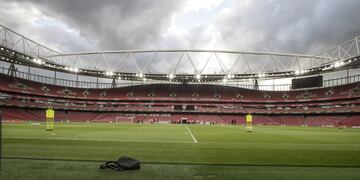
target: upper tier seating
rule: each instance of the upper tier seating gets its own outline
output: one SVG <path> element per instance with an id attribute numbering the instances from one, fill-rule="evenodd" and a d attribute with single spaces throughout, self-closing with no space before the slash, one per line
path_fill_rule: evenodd
<path id="1" fill-rule="evenodd" d="M 182 84 L 161 84 L 141 85 L 107 89 L 91 89 L 73 88 L 51 85 L 46 85 L 39 83 L 12 77 L 5 75 L 0 75 L 0 90 L 6 92 L 12 92 L 42 96 L 67 98 L 74 99 L 108 100 L 136 100 L 189 101 L 202 101 L 217 102 L 221 101 L 236 102 L 297 102 L 320 101 L 347 98 L 360 98 L 360 85 L 355 83 L 346 85 L 328 88 L 322 88 L 310 90 L 302 90 L 282 92 L 280 91 L 258 91 L 233 87 L 217 85 Z"/>

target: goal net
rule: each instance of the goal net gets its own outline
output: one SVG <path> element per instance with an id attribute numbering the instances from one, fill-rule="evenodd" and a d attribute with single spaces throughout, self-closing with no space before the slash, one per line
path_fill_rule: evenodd
<path id="1" fill-rule="evenodd" d="M 113 123 L 134 123 L 134 117 L 122 116 L 118 116 L 115 118 L 115 122 Z"/>

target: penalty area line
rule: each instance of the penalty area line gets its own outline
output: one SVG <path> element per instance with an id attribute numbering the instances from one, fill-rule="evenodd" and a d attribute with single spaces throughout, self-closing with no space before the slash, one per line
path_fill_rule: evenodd
<path id="1" fill-rule="evenodd" d="M 187 130 L 192 138 L 194 142 L 194 143 L 198 143 L 197 139 L 195 138 L 191 131 L 188 127 L 189 126 L 185 125 Z"/>

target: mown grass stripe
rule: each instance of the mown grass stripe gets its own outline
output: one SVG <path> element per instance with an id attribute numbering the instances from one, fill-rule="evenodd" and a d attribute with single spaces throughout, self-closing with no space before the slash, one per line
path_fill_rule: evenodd
<path id="1" fill-rule="evenodd" d="M 36 138 L 18 137 L 7 137 L 2 139 L 11 139 L 18 140 L 22 139 L 29 140 L 59 140 L 76 141 L 91 141 L 112 142 L 126 142 L 143 143 L 173 143 L 178 144 L 176 143 L 182 144 L 182 143 L 186 144 L 190 144 L 193 142 L 179 141 L 164 141 L 158 140 L 160 141 L 154 140 L 156 141 L 150 140 L 116 140 L 98 139 L 80 139 L 62 138 Z"/>
<path id="2" fill-rule="evenodd" d="M 236 166 L 267 167 L 319 167 L 348 168 L 360 168 L 360 166 L 352 165 L 338 165 L 340 166 L 334 165 L 301 165 L 281 164 L 243 164 L 239 163 L 235 164 L 213 163 L 192 163 L 172 162 L 163 162 L 147 161 L 143 161 L 140 163 L 144 164 L 175 165 L 189 165 L 210 166 Z M 51 158 L 44 158 L 24 157 L 15 157 L 7 156 L 5 157 L 1 157 L 0 159 L 8 159 L 36 161 L 53 161 L 82 162 L 105 162 L 109 160 L 98 160 L 78 159 L 71 159 Z"/>

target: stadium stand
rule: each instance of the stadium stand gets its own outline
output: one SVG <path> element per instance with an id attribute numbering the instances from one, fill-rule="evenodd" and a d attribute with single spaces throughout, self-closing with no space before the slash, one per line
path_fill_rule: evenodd
<path id="1" fill-rule="evenodd" d="M 340 121 L 349 126 L 360 126 L 360 101 L 359 84 L 355 83 L 328 88 L 321 88 L 309 90 L 284 91 L 264 91 L 244 89 L 235 87 L 216 85 L 184 84 L 163 84 L 141 85 L 107 89 L 89 89 L 73 88 L 39 83 L 1 74 L 0 91 L 1 99 L 0 104 L 4 120 L 44 120 L 44 110 L 50 105 L 57 110 L 56 121 L 96 121 L 106 122 L 115 121 L 118 116 L 133 117 L 135 122 L 155 122 L 162 121 L 166 122 L 179 123 L 181 118 L 187 118 L 190 123 L 204 123 L 208 122 L 222 124 L 228 124 L 233 123 L 244 124 L 244 113 L 251 113 L 255 115 L 254 124 L 264 125 L 323 126 L 336 126 Z M 25 111 L 19 110 L 25 108 Z"/>

